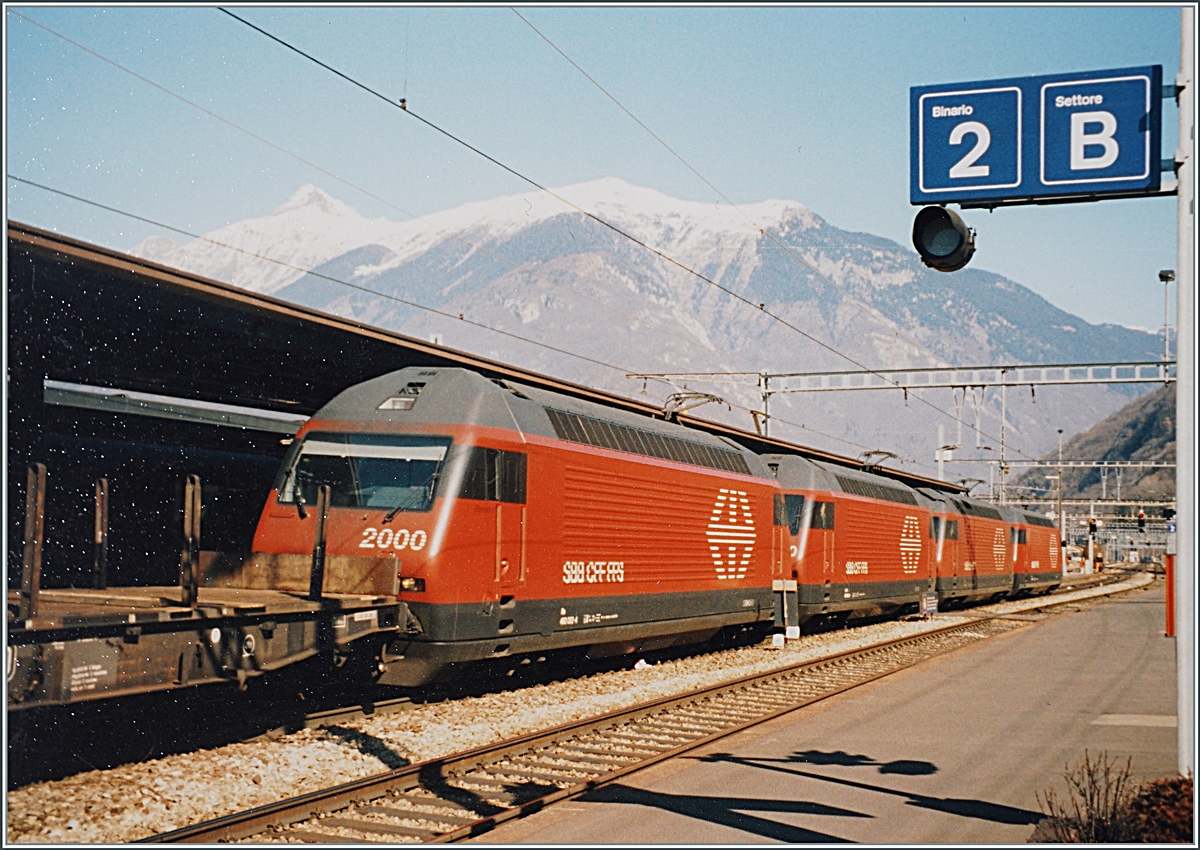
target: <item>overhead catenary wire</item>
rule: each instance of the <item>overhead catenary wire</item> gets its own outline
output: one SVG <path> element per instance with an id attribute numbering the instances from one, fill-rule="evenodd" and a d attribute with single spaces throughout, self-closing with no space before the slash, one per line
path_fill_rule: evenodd
<path id="1" fill-rule="evenodd" d="M 840 293 L 848 300 L 892 329 L 896 336 L 907 341 L 932 357 L 935 363 L 949 365 L 944 357 L 902 331 L 898 323 L 884 315 L 877 309 L 857 298 L 822 272 L 819 268 L 771 233 L 752 218 L 738 205 L 622 103 L 597 80 L 575 61 L 553 41 L 515 8 L 510 8 L 516 15 L 553 49 L 586 78 L 633 121 L 643 129 L 684 166 L 756 228 L 766 238 L 806 268 L 817 278 Z M 926 401 L 925 403 L 937 411 L 954 419 L 960 428 L 963 423 L 960 415 L 949 413 Z M 905 395 L 906 407 L 908 395 L 906 391 Z"/>
<path id="2" fill-rule="evenodd" d="M 708 277 L 558 194 L 542 184 L 511 167 L 410 109 L 406 102 L 396 101 L 344 73 L 277 36 L 222 7 L 217 7 L 220 11 L 300 56 L 332 73 L 395 108 L 399 109 L 436 132 L 475 153 L 510 174 L 556 199 L 592 220 L 685 272 L 705 282 L 846 361 L 893 384 L 887 376 L 869 367 L 769 310 Z M 914 393 L 915 399 L 943 416 L 951 416 L 945 411 Z"/>
<path id="3" fill-rule="evenodd" d="M 291 151 L 203 106 L 172 91 L 159 83 L 64 35 L 40 22 L 14 11 L 15 15 L 121 71 L 224 124 L 411 218 L 419 220 L 419 216 Z M 124 216 L 255 258 L 298 270 L 301 268 L 281 260 L 224 243 L 182 229 L 13 175 L 8 175 L 13 180 Z M 455 315 L 309 270 L 303 271 L 326 280 L 416 308 L 461 321 L 532 344 L 557 351 L 613 369 L 618 367 L 518 335 L 465 319 L 462 314 Z M 524 272 L 549 284 L 578 295 L 602 307 L 632 317 L 628 312 L 551 279 L 535 270 L 529 269 L 449 231 L 432 228 L 436 232 L 507 264 L 515 270 Z M 859 448 L 867 448 L 861 444 L 775 415 L 774 421 L 835 441 Z M 657 331 L 676 338 L 690 345 L 697 345 L 696 341 L 668 331 Z M 728 400 L 723 401 L 731 407 L 753 414 L 753 409 Z"/>
<path id="4" fill-rule="evenodd" d="M 825 342 L 812 335 L 750 300 L 704 275 L 673 257 L 585 209 L 535 180 L 502 162 L 430 120 L 408 108 L 408 104 L 395 101 L 331 66 L 243 18 L 222 7 L 223 12 L 285 47 L 375 96 L 390 106 L 401 110 L 426 126 L 459 144 L 533 187 L 586 216 L 593 221 L 648 251 L 657 257 L 718 289 L 733 298 L 784 325 L 819 346 L 866 371 L 872 370 Z"/>
<path id="5" fill-rule="evenodd" d="M 249 256 L 299 271 L 326 281 L 387 299 L 420 310 L 457 321 L 522 342 L 623 373 L 629 372 L 625 368 L 465 318 L 460 314 L 454 314 L 404 299 L 309 269 L 235 246 L 144 216 L 7 173 L 8 179 L 115 214 Z M 826 438 L 860 448 L 867 448 L 861 444 L 810 427 L 804 424 L 778 418 L 779 422 Z M 752 409 L 727 399 L 721 399 L 724 405 L 752 414 Z"/>
<path id="6" fill-rule="evenodd" d="M 14 11 L 17 16 L 65 41 L 99 59 L 186 104 L 278 151 L 384 204 L 412 218 L 420 218 L 414 214 L 407 211 L 388 200 L 361 187 L 314 163 L 299 156 L 264 137 L 260 136 L 208 109 L 173 92 L 154 81 L 116 62 L 46 26 L 19 13 Z M 599 305 L 617 312 L 629 314 L 619 308 L 614 307 L 588 295 L 551 279 L 534 270 L 526 268 L 492 252 L 485 248 L 463 239 L 456 234 L 441 230 L 436 227 L 431 229 L 509 265 L 513 268 L 522 271 L 551 285 L 576 294 Z M 463 319 L 462 313 L 455 317 L 453 313 L 441 311 L 381 293 L 374 290 L 345 281 L 327 278 L 333 282 L 357 289 L 369 294 L 403 303 L 416 308 L 430 311 L 451 318 Z M 471 324 L 475 324 L 484 329 L 511 336 L 515 339 L 553 350 L 558 351 L 572 357 L 590 361 L 608 368 L 619 368 L 601 361 L 593 360 L 584 356 L 517 335 L 506 332 L 475 322 L 467 322 Z M 857 443 L 774 415 L 772 419 L 782 424 L 791 426 L 829 439 L 863 448 L 862 444 Z M 132 216 L 134 218 L 196 238 L 195 234 L 155 222 L 153 220 Z M 668 330 L 659 329 L 655 332 L 675 337 L 689 345 L 697 345 L 696 340 L 682 337 Z M 73 196 L 49 187 L 41 187 L 49 191 L 56 192 L 67 197 L 72 197 L 85 203 L 95 203 L 77 196 Z M 269 257 L 242 251 L 265 261 L 287 264 Z M 243 250 L 211 240 L 206 240 L 225 248 L 237 251 Z M 118 209 L 108 207 L 103 207 L 116 214 L 129 215 Z M 599 221 L 596 217 L 581 208 L 576 207 L 581 213 Z M 740 409 L 753 413 L 750 408 L 730 403 Z M 36 186 L 40 185 L 14 176 L 14 179 L 29 183 Z M 553 196 L 557 196 L 534 183 L 530 182 L 535 186 Z M 705 346 L 705 352 L 712 351 Z M 720 289 L 725 289 L 714 283 Z"/>

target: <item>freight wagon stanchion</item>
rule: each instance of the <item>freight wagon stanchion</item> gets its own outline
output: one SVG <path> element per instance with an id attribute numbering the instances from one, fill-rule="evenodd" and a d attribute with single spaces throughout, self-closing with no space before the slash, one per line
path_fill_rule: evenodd
<path id="1" fill-rule="evenodd" d="M 43 553 L 46 470 L 45 464 L 38 463 L 27 466 L 27 487 L 21 593 L 17 620 L 28 621 L 36 617 L 37 613 Z"/>
<path id="2" fill-rule="evenodd" d="M 325 566 L 326 530 L 329 500 L 331 489 L 329 485 L 321 485 L 318 490 L 316 506 L 316 526 L 314 537 L 310 583 L 308 598 L 316 602 L 322 598 Z"/>
<path id="3" fill-rule="evenodd" d="M 98 478 L 95 485 L 95 521 L 93 575 L 93 589 L 105 589 L 108 585 L 107 567 L 108 561 L 109 501 L 109 484 L 107 478 Z"/>
<path id="4" fill-rule="evenodd" d="M 182 605 L 191 608 L 197 607 L 200 540 L 201 498 L 201 483 L 198 475 L 189 475 L 186 481 L 184 501 L 184 526 L 185 546 L 181 564 Z"/>

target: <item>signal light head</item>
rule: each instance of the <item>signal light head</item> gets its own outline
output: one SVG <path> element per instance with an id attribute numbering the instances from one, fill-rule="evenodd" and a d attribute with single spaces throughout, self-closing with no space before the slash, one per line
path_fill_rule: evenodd
<path id="1" fill-rule="evenodd" d="M 938 271 L 949 272 L 961 269 L 969 262 L 975 250 L 974 231 L 966 225 L 956 213 L 939 206 L 923 207 L 917 214 L 913 228 L 913 243 L 924 264 Z"/>

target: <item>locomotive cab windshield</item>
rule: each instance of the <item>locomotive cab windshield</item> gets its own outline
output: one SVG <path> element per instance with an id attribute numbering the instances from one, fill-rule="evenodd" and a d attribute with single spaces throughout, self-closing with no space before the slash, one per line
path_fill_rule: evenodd
<path id="1" fill-rule="evenodd" d="M 452 438 L 420 435 L 320 432 L 310 432 L 295 446 L 276 483 L 280 504 L 312 505 L 316 500 L 320 485 L 330 485 L 330 506 L 335 507 L 368 508 L 396 511 L 424 512 L 431 508 L 438 479 Z"/>

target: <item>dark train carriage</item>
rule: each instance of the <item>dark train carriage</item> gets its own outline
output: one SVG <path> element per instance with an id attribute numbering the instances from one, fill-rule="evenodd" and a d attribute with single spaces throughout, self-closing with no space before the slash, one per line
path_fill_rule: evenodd
<path id="1" fill-rule="evenodd" d="M 383 650 L 383 683 L 421 685 L 459 662 L 568 647 L 589 647 L 593 654 L 630 652 L 707 639 L 726 626 L 765 632 L 773 618 L 772 582 L 782 574 L 782 536 L 773 530 L 776 481 L 755 454 L 719 437 L 456 368 L 411 368 L 374 379 L 345 391 L 318 412 L 298 434 L 262 513 L 252 557 L 234 573 L 217 580 L 231 586 L 307 589 L 311 580 L 320 486 L 329 485 L 323 587 L 329 591 L 394 593 L 407 607 L 407 631 Z"/>
<path id="2" fill-rule="evenodd" d="M 899 482 L 857 470 L 788 455 L 764 455 L 764 459 L 776 475 L 784 491 L 791 554 L 790 565 L 784 571 L 798 582 L 798 606 L 801 621 L 825 614 L 879 615 L 917 604 L 922 593 L 934 590 L 934 576 L 925 534 L 930 514 L 928 507 L 920 503 L 914 490 Z"/>

